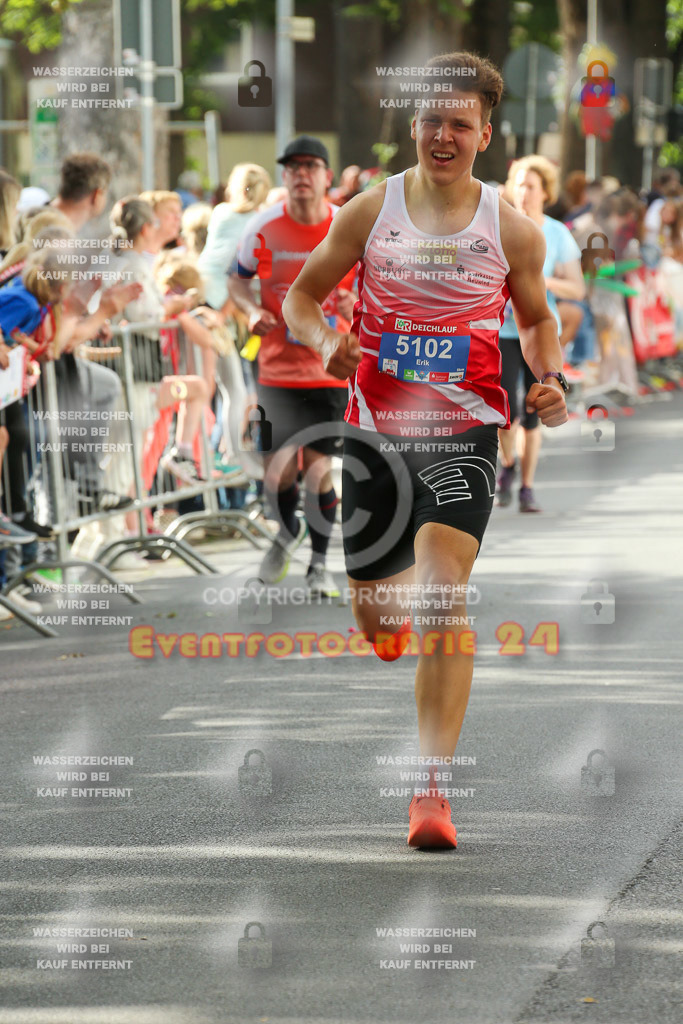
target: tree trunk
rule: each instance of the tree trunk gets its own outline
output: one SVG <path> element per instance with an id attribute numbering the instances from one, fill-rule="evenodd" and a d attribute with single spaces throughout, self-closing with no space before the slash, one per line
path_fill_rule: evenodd
<path id="1" fill-rule="evenodd" d="M 378 17 L 349 18 L 343 15 L 343 8 L 349 5 L 349 0 L 335 5 L 335 66 L 336 124 L 340 141 L 340 169 L 353 163 L 365 168 L 377 161 L 370 148 L 379 140 L 381 119 L 379 80 L 374 66 L 382 61 L 383 44 L 382 40 L 383 24 Z"/>
<path id="2" fill-rule="evenodd" d="M 113 199 L 141 191 L 141 153 L 140 116 L 137 108 L 125 109 L 72 108 L 68 106 L 60 111 L 59 132 L 60 157 L 79 151 L 93 151 L 109 162 L 114 172 L 111 189 Z M 90 0 L 67 10 L 64 16 L 62 42 L 56 54 L 56 62 L 59 66 L 76 67 L 114 67 L 113 5 L 110 0 Z M 168 169 L 168 154 L 167 133 L 162 129 L 167 115 L 165 111 L 158 111 L 155 118 L 156 134 L 156 155 L 155 180 L 157 187 L 167 187 Z M 115 79 L 104 75 L 100 78 L 67 79 L 63 81 L 83 82 L 88 85 L 87 91 L 67 95 L 75 97 L 109 99 L 117 98 Z M 94 91 L 91 85 L 104 85 L 108 91 Z"/>
<path id="3" fill-rule="evenodd" d="M 465 48 L 489 59 L 501 70 L 509 51 L 510 19 L 508 0 L 476 0 L 469 10 L 470 18 L 465 27 L 463 44 Z M 491 142 L 487 150 L 477 156 L 474 168 L 477 179 L 505 181 L 507 170 L 505 139 L 501 133 L 500 126 L 502 118 L 500 105 L 492 114 L 493 132 Z"/>

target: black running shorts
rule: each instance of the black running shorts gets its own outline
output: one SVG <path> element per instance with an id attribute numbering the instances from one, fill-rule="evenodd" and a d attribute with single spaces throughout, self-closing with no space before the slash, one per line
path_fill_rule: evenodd
<path id="1" fill-rule="evenodd" d="M 272 444 L 264 453 L 274 453 L 289 442 L 298 440 L 297 435 L 304 435 L 303 445 L 329 456 L 334 455 L 341 456 L 345 412 L 348 400 L 347 389 L 342 387 L 298 388 L 276 387 L 257 383 L 258 404 L 264 409 L 265 419 L 271 424 Z"/>
<path id="2" fill-rule="evenodd" d="M 493 505 L 498 444 L 496 426 L 485 425 L 448 437 L 434 436 L 411 438 L 383 435 L 347 425 L 345 430 L 342 479 L 342 525 L 347 574 L 356 580 L 367 581 L 387 578 L 415 564 L 414 537 L 424 523 L 442 523 L 472 535 L 481 543 Z"/>

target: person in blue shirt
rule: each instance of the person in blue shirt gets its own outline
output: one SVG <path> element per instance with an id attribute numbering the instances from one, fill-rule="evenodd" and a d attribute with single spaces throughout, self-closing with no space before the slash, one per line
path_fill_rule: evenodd
<path id="1" fill-rule="evenodd" d="M 532 219 L 542 231 L 546 241 L 546 256 L 543 269 L 546 284 L 548 305 L 557 322 L 559 334 L 562 330 L 557 305 L 557 299 L 582 299 L 586 293 L 580 262 L 581 252 L 570 231 L 564 224 L 544 215 L 544 207 L 556 200 L 558 192 L 557 171 L 553 164 L 543 156 L 533 155 L 513 162 L 509 171 L 505 195 L 519 211 Z M 497 482 L 497 504 L 508 507 L 512 500 L 512 488 L 517 469 L 516 449 L 518 424 L 522 427 L 520 460 L 521 464 L 521 486 L 519 494 L 520 512 L 541 512 L 533 491 L 535 474 L 541 443 L 541 434 L 537 413 L 518 408 L 518 384 L 520 373 L 524 374 L 524 394 L 536 380 L 522 356 L 519 334 L 512 305 L 508 299 L 500 332 L 502 368 L 501 384 L 509 395 L 511 428 L 499 431 L 500 454 L 502 467 Z"/>

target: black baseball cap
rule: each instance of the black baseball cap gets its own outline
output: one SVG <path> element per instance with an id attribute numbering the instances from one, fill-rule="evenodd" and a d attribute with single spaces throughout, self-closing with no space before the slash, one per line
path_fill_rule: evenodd
<path id="1" fill-rule="evenodd" d="M 323 143 L 318 139 L 309 135 L 303 134 L 292 140 L 286 147 L 282 156 L 276 160 L 278 163 L 285 164 L 293 157 L 298 156 L 312 156 L 317 157 L 323 160 L 328 168 L 329 166 L 329 154 L 327 149 Z"/>

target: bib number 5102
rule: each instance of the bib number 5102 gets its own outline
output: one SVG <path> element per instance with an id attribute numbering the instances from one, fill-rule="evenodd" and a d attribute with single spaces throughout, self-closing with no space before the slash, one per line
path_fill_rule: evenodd
<path id="1" fill-rule="evenodd" d="M 421 351 L 421 344 L 423 340 L 421 336 L 413 337 L 405 335 L 400 335 L 397 340 L 396 347 L 396 351 L 398 355 L 406 355 L 412 346 L 416 358 L 423 356 L 429 359 L 438 358 L 448 358 L 451 353 L 453 344 L 451 339 L 445 338 L 440 339 L 432 338 L 424 338 L 425 345 L 423 351 Z"/>

